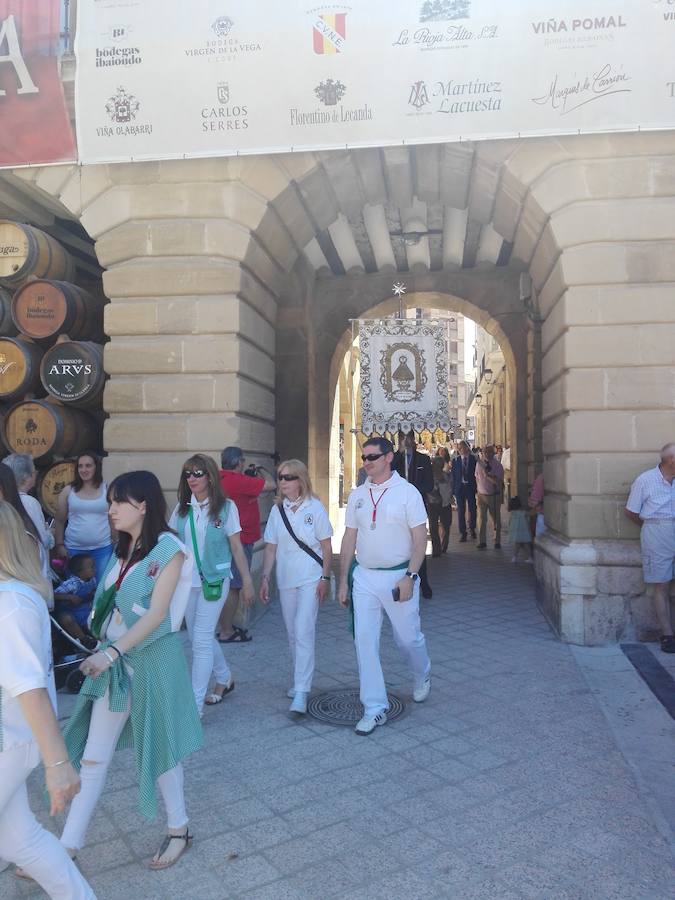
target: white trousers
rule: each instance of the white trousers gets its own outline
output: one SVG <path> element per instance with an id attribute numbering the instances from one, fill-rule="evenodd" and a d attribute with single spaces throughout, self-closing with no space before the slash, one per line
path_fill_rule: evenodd
<path id="1" fill-rule="evenodd" d="M 0 855 L 24 869 L 46 892 L 54 900 L 96 900 L 94 893 L 58 839 L 39 824 L 29 806 L 25 780 L 40 759 L 36 744 L 28 743 L 0 752 Z"/>
<path id="2" fill-rule="evenodd" d="M 315 662 L 315 629 L 319 604 L 316 594 L 317 581 L 295 588 L 279 589 L 281 608 L 287 631 L 294 670 L 294 691 L 309 693 L 311 689 Z"/>
<path id="3" fill-rule="evenodd" d="M 210 678 L 213 672 L 217 684 L 226 685 L 231 677 L 231 673 L 220 644 L 215 637 L 216 626 L 229 591 L 230 579 L 225 579 L 220 599 L 216 601 L 208 601 L 204 599 L 201 586 L 191 588 L 185 616 L 188 633 L 192 646 L 192 684 L 197 708 L 201 715 Z"/>
<path id="4" fill-rule="evenodd" d="M 78 850 L 83 846 L 90 821 L 105 784 L 108 769 L 120 736 L 130 714 L 130 702 L 125 712 L 113 712 L 108 707 L 109 700 L 107 690 L 103 697 L 97 699 L 93 705 L 87 742 L 84 751 L 80 773 L 81 781 L 81 791 L 72 802 L 61 838 L 61 844 L 70 850 Z M 185 806 L 183 784 L 183 769 L 180 763 L 172 769 L 162 774 L 156 781 L 162 795 L 167 814 L 167 825 L 169 829 L 179 829 L 187 825 L 188 820 Z"/>
<path id="5" fill-rule="evenodd" d="M 388 708 L 388 700 L 379 652 L 383 611 L 387 614 L 392 626 L 395 641 L 410 665 L 414 688 L 421 686 L 431 669 L 424 636 L 421 631 L 419 609 L 419 579 L 415 583 L 412 597 L 408 602 L 393 601 L 392 590 L 403 575 L 403 570 L 386 571 L 372 570 L 357 565 L 354 575 L 353 597 L 355 625 L 355 642 L 360 678 L 360 697 L 366 716 L 372 717 Z"/>

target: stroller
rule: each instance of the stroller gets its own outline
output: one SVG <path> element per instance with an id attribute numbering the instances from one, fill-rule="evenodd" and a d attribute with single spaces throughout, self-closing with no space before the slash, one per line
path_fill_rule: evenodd
<path id="1" fill-rule="evenodd" d="M 70 693 L 78 693 L 85 677 L 79 668 L 82 661 L 94 652 L 97 642 L 91 635 L 91 646 L 87 646 L 68 633 L 57 620 L 55 610 L 50 610 L 52 648 L 55 682 L 57 691 L 64 687 Z M 58 559 L 53 559 L 51 565 L 51 577 L 54 588 L 64 581 L 64 563 Z"/>

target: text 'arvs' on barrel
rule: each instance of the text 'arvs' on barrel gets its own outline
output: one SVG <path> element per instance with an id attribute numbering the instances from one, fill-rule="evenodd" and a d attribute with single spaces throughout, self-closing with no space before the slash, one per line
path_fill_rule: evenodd
<path id="1" fill-rule="evenodd" d="M 40 367 L 41 382 L 47 392 L 62 403 L 82 407 L 94 407 L 99 405 L 105 382 L 105 373 L 103 367 L 103 346 L 92 342 L 63 341 L 57 343 L 45 352 Z"/>

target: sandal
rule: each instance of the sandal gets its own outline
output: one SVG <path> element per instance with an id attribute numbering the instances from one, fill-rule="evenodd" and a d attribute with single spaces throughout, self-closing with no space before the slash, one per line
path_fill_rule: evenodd
<path id="1" fill-rule="evenodd" d="M 225 696 L 233 690 L 235 686 L 234 682 L 231 678 L 227 685 L 221 685 L 224 689 L 219 693 L 214 690 L 214 691 L 206 696 L 204 701 L 205 705 L 216 705 L 222 702 Z"/>
<path id="2" fill-rule="evenodd" d="M 152 870 L 158 871 L 168 868 L 176 863 L 186 851 L 189 847 L 194 837 L 192 836 L 187 829 L 184 835 L 166 835 L 163 840 L 161 845 L 154 858 L 150 861 L 149 866 Z M 160 863 L 161 857 L 167 850 L 173 840 L 179 840 L 184 842 L 183 846 L 175 857 L 164 863 Z"/>
<path id="3" fill-rule="evenodd" d="M 219 637 L 218 640 L 221 643 L 242 643 L 251 641 L 252 637 L 246 630 L 236 627 L 235 627 L 232 635 L 227 638 L 223 638 Z"/>

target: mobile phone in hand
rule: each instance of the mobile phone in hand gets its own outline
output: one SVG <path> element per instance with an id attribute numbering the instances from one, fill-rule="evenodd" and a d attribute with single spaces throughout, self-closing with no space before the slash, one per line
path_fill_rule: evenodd
<path id="1" fill-rule="evenodd" d="M 392 590 L 392 595 L 393 599 L 396 603 L 400 601 L 400 589 L 398 586 L 393 589 Z"/>

